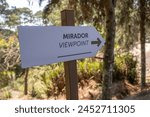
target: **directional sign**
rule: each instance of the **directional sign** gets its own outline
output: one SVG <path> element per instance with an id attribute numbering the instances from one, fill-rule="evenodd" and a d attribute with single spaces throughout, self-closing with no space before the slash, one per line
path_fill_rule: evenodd
<path id="1" fill-rule="evenodd" d="M 84 27 L 64 26 L 59 26 L 61 27 L 55 26 L 20 26 L 18 27 L 19 37 L 20 47 L 22 67 L 25 68 L 33 66 L 43 65 L 48 64 L 60 62 L 73 60 L 90 57 L 95 56 L 98 50 L 103 46 L 105 41 L 103 39 L 99 34 L 94 27 Z"/>

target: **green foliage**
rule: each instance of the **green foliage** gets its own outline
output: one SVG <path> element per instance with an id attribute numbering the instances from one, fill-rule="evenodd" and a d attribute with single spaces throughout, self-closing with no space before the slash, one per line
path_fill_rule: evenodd
<path id="1" fill-rule="evenodd" d="M 125 58 L 125 62 L 127 71 L 127 80 L 131 83 L 133 83 L 131 84 L 137 83 L 137 73 L 136 68 L 137 64 L 137 60 L 134 60 L 136 59 L 132 56 L 134 55 L 128 54 L 127 55 Z"/>
<path id="2" fill-rule="evenodd" d="M 2 91 L 1 89 L 0 99 L 2 100 L 6 100 L 11 98 L 12 96 L 11 92 L 6 88 L 5 87 Z"/>
<path id="3" fill-rule="evenodd" d="M 8 37 L 14 34 L 15 34 L 15 32 L 11 30 L 7 29 L 0 29 L 0 39 L 8 39 Z"/>
<path id="4" fill-rule="evenodd" d="M 65 83 L 64 78 L 65 80 L 64 69 L 63 63 L 57 63 L 59 64 L 48 65 L 50 66 L 35 67 L 31 69 L 30 68 L 29 77 L 29 91 L 31 96 L 34 97 L 42 99 L 45 98 L 49 98 L 50 96 L 54 96 L 54 97 L 59 95 L 60 93 L 64 92 Z M 90 79 L 90 78 L 94 79 L 98 82 L 101 82 L 100 76 L 102 79 L 102 69 L 103 67 L 102 62 L 97 61 L 94 59 L 86 59 L 84 60 L 78 61 L 78 72 L 79 80 L 82 81 L 80 80 Z"/>
<path id="5" fill-rule="evenodd" d="M 9 5 L 8 4 L 6 1 L 7 0 L 0 0 L 0 14 L 4 14 L 5 13 L 5 9 L 8 8 Z"/>
<path id="6" fill-rule="evenodd" d="M 12 80 L 13 78 L 14 80 L 15 75 L 13 71 L 2 71 L 4 72 L 0 72 L 0 88 L 2 88 L 8 85 L 8 83 L 9 85 Z"/>
<path id="7" fill-rule="evenodd" d="M 19 46 L 18 42 L 16 38 L 16 35 L 12 35 L 14 36 L 10 36 L 7 40 L 5 39 L 0 39 L 0 63 L 1 63 L 0 67 L 0 71 L 3 71 L 10 70 L 12 71 L 16 68 L 14 67 L 20 63 L 19 49 L 18 45 Z"/>
<path id="8" fill-rule="evenodd" d="M 5 26 L 7 26 L 11 28 L 13 28 L 21 24 L 31 23 L 32 21 L 32 11 L 28 8 L 14 8 L 12 9 L 8 9 L 4 10 L 7 11 L 5 13 L 5 17 L 4 22 L 5 20 L 4 24 L 5 22 Z"/>
<path id="9" fill-rule="evenodd" d="M 120 45 L 121 49 L 126 49 L 124 50 L 129 51 L 134 45 L 138 40 L 139 25 L 138 8 L 138 4 L 137 0 L 125 0 L 127 1 L 119 0 L 121 1 L 117 1 L 116 8 L 116 43 Z"/>
<path id="10" fill-rule="evenodd" d="M 62 24 L 60 22 L 60 12 L 65 9 L 73 9 L 75 13 L 75 24 L 78 25 L 82 25 L 87 24 L 85 25 L 95 26 L 95 27 L 98 31 L 102 31 L 101 35 L 102 33 L 103 35 L 104 25 L 104 16 L 105 16 L 103 0 L 98 0 L 100 1 L 94 0 L 89 1 L 87 0 L 54 0 L 50 0 L 49 2 L 44 9 L 43 14 L 43 16 L 45 23 L 52 23 L 54 25 L 58 25 Z M 44 0 L 40 0 L 42 1 Z"/>
<path id="11" fill-rule="evenodd" d="M 113 75 L 114 79 L 113 80 L 114 82 L 122 80 L 126 80 L 124 79 L 128 80 L 131 84 L 133 84 L 137 83 L 137 73 L 136 69 L 137 63 L 137 59 L 136 61 L 132 54 L 128 53 L 127 54 L 123 54 L 119 55 L 119 53 L 115 58 L 114 71 Z"/>
<path id="12" fill-rule="evenodd" d="M 33 97 L 43 98 L 46 97 L 48 98 L 50 96 L 62 91 L 63 87 L 60 86 L 60 81 L 63 74 L 64 74 L 63 65 L 64 64 L 60 63 L 58 64 L 54 64 L 49 66 L 37 67 L 36 67 L 32 69 L 30 69 L 29 75 L 30 79 L 29 80 L 29 84 L 32 84 L 29 89 L 30 89 L 31 95 Z M 64 82 L 63 83 L 64 85 Z"/>
<path id="13" fill-rule="evenodd" d="M 33 98 L 35 97 L 41 99 L 49 98 L 51 96 L 57 96 L 62 92 L 64 93 L 65 82 L 64 81 L 64 70 L 62 62 L 57 64 L 49 65 L 50 66 L 35 67 L 30 69 L 28 78 L 29 90 L 30 94 Z M 118 55 L 115 60 L 115 64 L 114 77 L 115 77 L 114 82 L 121 80 L 127 79 L 130 83 L 136 83 L 136 62 L 131 54 L 120 54 L 122 55 Z M 101 83 L 102 81 L 103 66 L 103 62 L 99 60 L 93 59 L 82 59 L 84 60 L 80 60 L 77 62 L 78 68 L 78 74 L 79 82 L 83 80 L 93 79 L 97 81 L 95 82 Z M 18 90 L 23 92 L 24 88 L 24 74 L 23 76 L 19 78 L 14 82 L 11 85 L 11 86 L 14 90 Z M 11 93 L 10 95 L 9 92 L 5 91 L 7 92 L 3 93 L 3 99 L 5 96 L 5 99 L 10 97 Z M 7 76 L 3 77 L 6 78 L 6 77 Z"/>
<path id="14" fill-rule="evenodd" d="M 24 90 L 24 78 L 22 77 L 20 78 L 19 78 L 11 83 L 11 85 L 12 89 L 23 92 Z"/>
<path id="15" fill-rule="evenodd" d="M 31 94 L 32 97 L 40 98 L 40 99 L 48 97 L 47 96 L 45 90 L 47 90 L 45 84 L 43 84 L 40 80 L 36 82 L 32 85 Z"/>
<path id="16" fill-rule="evenodd" d="M 79 61 L 78 64 L 78 68 L 79 80 L 88 79 L 92 78 L 99 82 L 101 82 L 102 79 L 100 78 L 102 78 L 103 64 L 102 62 L 90 59 L 86 59 L 82 61 Z"/>

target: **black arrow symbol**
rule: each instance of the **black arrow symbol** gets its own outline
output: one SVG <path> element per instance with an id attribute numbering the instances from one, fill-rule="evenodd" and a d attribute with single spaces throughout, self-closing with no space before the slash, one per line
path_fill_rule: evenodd
<path id="1" fill-rule="evenodd" d="M 91 41 L 92 46 L 93 44 L 97 44 L 98 48 L 100 46 L 101 42 L 102 41 L 98 38 L 97 37 L 97 41 Z"/>

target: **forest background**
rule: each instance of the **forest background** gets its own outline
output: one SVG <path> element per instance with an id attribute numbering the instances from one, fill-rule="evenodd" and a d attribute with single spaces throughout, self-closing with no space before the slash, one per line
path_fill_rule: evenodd
<path id="1" fill-rule="evenodd" d="M 78 76 L 79 84 L 78 82 L 79 92 L 79 99 L 123 99 L 127 96 L 134 95 L 143 91 L 148 91 L 149 87 L 148 82 L 150 78 L 149 74 L 150 66 L 146 64 L 146 59 L 148 62 L 148 56 L 146 56 L 145 45 L 149 47 L 150 37 L 150 1 L 148 0 L 74 0 L 49 0 L 43 10 L 38 11 L 35 13 L 30 9 L 26 7 L 22 8 L 12 7 L 10 8 L 6 0 L 0 0 L 0 99 L 65 99 L 65 78 L 63 63 L 60 63 L 49 65 L 33 67 L 28 69 L 22 69 L 21 66 L 18 38 L 17 26 L 22 25 L 36 25 L 47 26 L 49 25 L 60 26 L 61 24 L 60 12 L 65 9 L 73 9 L 75 12 L 75 26 L 94 26 L 106 41 L 105 47 L 93 58 L 88 58 L 77 61 Z M 31 0 L 27 0 L 30 7 L 35 3 Z M 44 0 L 39 0 L 39 6 L 41 5 Z M 27 75 L 28 80 L 24 80 Z"/>

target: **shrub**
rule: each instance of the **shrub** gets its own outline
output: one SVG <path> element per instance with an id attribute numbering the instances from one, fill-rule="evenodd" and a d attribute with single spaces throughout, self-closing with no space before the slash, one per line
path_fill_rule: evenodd
<path id="1" fill-rule="evenodd" d="M 102 78 L 102 74 L 103 70 L 102 72 L 103 67 L 103 63 L 100 61 L 93 60 L 89 59 L 84 59 L 86 60 L 80 61 L 78 63 L 78 69 L 79 81 L 84 79 L 88 79 L 92 78 L 96 80 L 97 82 L 101 82 Z"/>
<path id="2" fill-rule="evenodd" d="M 137 70 L 136 72 L 137 61 L 138 60 L 134 59 L 133 55 L 129 53 L 125 54 L 117 55 L 115 58 L 114 70 L 113 75 L 113 82 L 116 82 L 121 80 L 125 80 L 125 79 L 129 81 L 129 83 L 133 84 L 137 83 Z"/>
<path id="3" fill-rule="evenodd" d="M 10 91 L 6 88 L 2 89 L 1 93 L 2 91 L 2 93 L 0 97 L 2 100 L 6 100 L 11 98 L 12 96 Z"/>
<path id="4" fill-rule="evenodd" d="M 13 80 L 15 76 L 14 77 L 14 72 L 10 71 L 2 71 L 4 72 L 0 72 L 0 88 L 2 88 L 6 86 L 12 81 L 13 81 Z"/>

